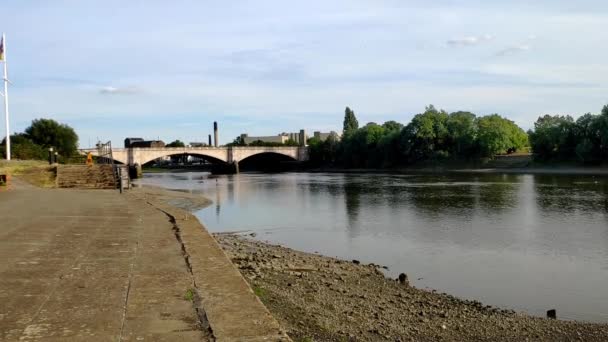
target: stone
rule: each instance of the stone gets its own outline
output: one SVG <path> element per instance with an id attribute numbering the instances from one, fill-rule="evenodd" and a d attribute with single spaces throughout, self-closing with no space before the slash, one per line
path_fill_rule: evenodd
<path id="1" fill-rule="evenodd" d="M 401 273 L 400 275 L 399 273 L 398 280 L 399 282 L 404 285 L 409 285 L 409 283 L 407 275 L 405 273 Z"/>

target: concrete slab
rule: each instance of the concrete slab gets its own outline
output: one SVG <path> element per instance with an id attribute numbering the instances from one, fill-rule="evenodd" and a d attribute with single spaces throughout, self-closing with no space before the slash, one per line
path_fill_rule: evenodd
<path id="1" fill-rule="evenodd" d="M 181 253 L 181 246 L 175 238 L 172 225 L 164 214 L 144 203 L 119 195 L 117 191 L 42 189 L 19 187 L 17 181 L 12 190 L 0 193 L 0 261 L 0 327 L 0 340 L 5 341 L 204 341 L 209 339 L 202 331 L 194 304 L 184 295 L 193 285 L 193 279 Z"/>

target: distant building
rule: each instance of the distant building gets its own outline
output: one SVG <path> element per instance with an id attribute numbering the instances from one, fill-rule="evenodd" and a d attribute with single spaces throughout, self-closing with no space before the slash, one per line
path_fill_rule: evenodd
<path id="1" fill-rule="evenodd" d="M 163 141 L 157 140 L 151 140 L 149 141 L 135 141 L 128 147 L 139 148 L 160 148 L 165 147 L 165 143 Z"/>
<path id="2" fill-rule="evenodd" d="M 201 147 L 208 146 L 207 144 L 200 142 L 190 142 L 189 145 L 191 147 Z"/>
<path id="3" fill-rule="evenodd" d="M 322 141 L 324 141 L 330 136 L 334 134 L 339 141 L 341 137 L 337 132 L 333 131 L 331 131 L 328 133 L 323 133 L 319 131 L 315 131 L 313 134 L 313 137 L 318 139 Z"/>
<path id="4" fill-rule="evenodd" d="M 134 138 L 130 137 L 132 138 L 126 138 L 124 141 L 124 147 L 127 148 L 131 147 L 131 145 L 135 142 L 145 141 L 144 140 L 143 138 Z"/>
<path id="5" fill-rule="evenodd" d="M 273 143 L 281 143 L 283 144 L 290 140 L 292 140 L 300 144 L 305 144 L 308 137 L 303 129 L 298 133 L 286 133 L 284 132 L 274 136 L 248 136 L 248 134 L 241 134 L 241 138 L 245 144 L 250 144 L 256 141 L 268 142 Z M 302 142 L 302 136 L 304 139 Z"/>
<path id="6" fill-rule="evenodd" d="M 248 134 L 241 134 L 242 141 L 246 144 L 250 144 L 256 141 L 268 142 L 273 143 L 285 143 L 288 139 L 288 137 L 283 135 L 269 136 L 248 136 Z"/>

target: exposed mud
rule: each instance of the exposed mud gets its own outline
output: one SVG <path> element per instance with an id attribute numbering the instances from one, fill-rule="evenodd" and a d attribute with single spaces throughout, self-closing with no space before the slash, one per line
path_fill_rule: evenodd
<path id="1" fill-rule="evenodd" d="M 377 265 L 364 265 L 354 261 L 346 261 L 297 251 L 264 243 L 236 235 L 216 234 L 215 238 L 244 275 L 254 291 L 295 341 L 608 341 L 608 324 L 595 324 L 539 318 L 483 305 L 479 302 L 460 299 L 447 294 L 431 292 L 408 285 L 407 279 L 395 280 L 386 278 Z"/>

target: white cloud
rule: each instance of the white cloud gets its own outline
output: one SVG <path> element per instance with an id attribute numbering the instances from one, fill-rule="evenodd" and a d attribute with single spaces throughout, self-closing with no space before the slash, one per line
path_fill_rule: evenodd
<path id="1" fill-rule="evenodd" d="M 486 34 L 485 35 L 477 36 L 471 36 L 459 38 L 451 39 L 447 41 L 447 45 L 455 47 L 474 46 L 491 40 L 494 38 L 492 35 Z"/>
<path id="2" fill-rule="evenodd" d="M 505 56 L 527 51 L 531 49 L 530 43 L 538 38 L 537 37 L 537 36 L 533 34 L 529 34 L 531 35 L 528 35 L 526 40 L 522 43 L 511 46 L 497 52 L 495 56 Z"/>
<path id="3" fill-rule="evenodd" d="M 100 88 L 99 93 L 106 95 L 127 95 L 139 93 L 141 92 L 139 88 L 133 87 L 123 87 L 105 86 L 105 87 Z"/>
<path id="4" fill-rule="evenodd" d="M 496 53 L 496 56 L 505 56 L 514 54 L 530 50 L 530 46 L 526 44 L 521 44 L 523 45 L 517 45 L 509 47 L 506 48 Z"/>

